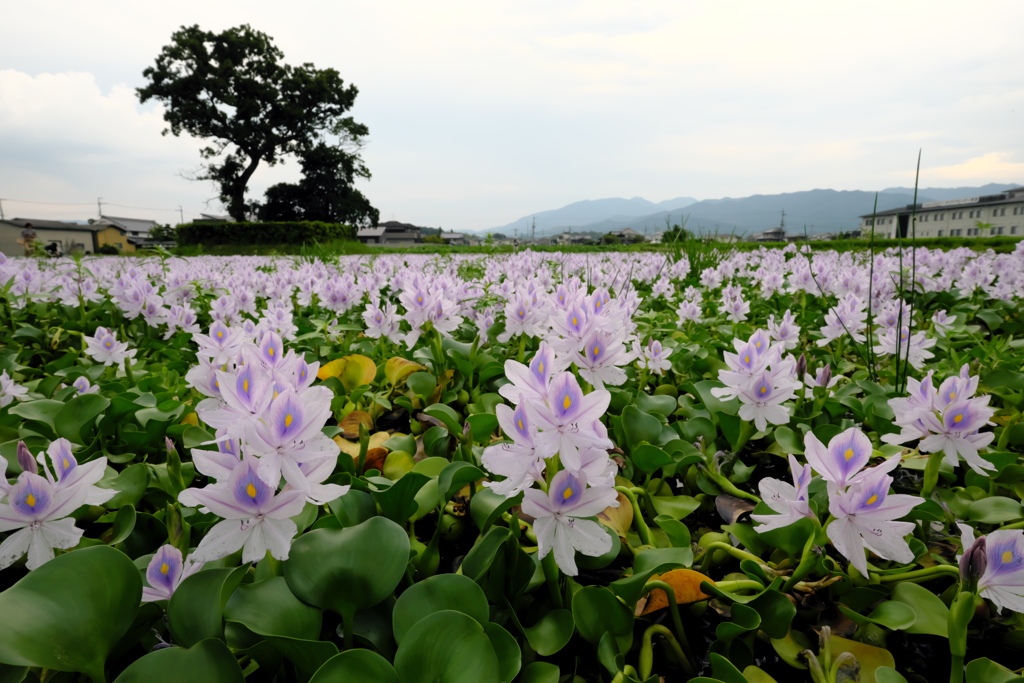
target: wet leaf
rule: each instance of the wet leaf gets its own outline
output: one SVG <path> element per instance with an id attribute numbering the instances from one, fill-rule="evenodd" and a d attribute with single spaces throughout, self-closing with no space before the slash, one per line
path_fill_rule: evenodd
<path id="1" fill-rule="evenodd" d="M 714 583 L 710 578 L 696 571 L 688 569 L 675 569 L 663 574 L 656 574 L 650 577 L 649 581 L 662 581 L 669 584 L 675 592 L 677 604 L 687 604 L 712 598 L 701 590 L 701 582 L 706 581 L 713 585 Z M 655 589 L 648 594 L 646 603 L 639 613 L 639 617 L 668 607 L 668 597 L 665 591 L 660 589 Z"/>

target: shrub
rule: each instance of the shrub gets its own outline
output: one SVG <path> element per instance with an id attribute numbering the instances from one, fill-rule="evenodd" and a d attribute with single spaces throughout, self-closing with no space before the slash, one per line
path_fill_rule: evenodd
<path id="1" fill-rule="evenodd" d="M 203 222 L 178 225 L 176 231 L 178 244 L 183 246 L 198 245 L 208 246 L 219 245 L 294 244 L 299 245 L 312 242 L 326 243 L 336 240 L 355 239 L 356 231 L 354 226 L 319 222 Z"/>

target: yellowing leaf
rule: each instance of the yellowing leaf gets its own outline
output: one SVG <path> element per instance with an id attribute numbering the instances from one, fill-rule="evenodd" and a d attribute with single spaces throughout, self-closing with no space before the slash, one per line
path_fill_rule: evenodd
<path id="1" fill-rule="evenodd" d="M 623 542 L 627 542 L 627 533 L 632 523 L 634 515 L 632 505 L 622 492 L 618 492 L 617 497 L 618 507 L 609 507 L 597 515 L 598 521 L 613 530 L 620 538 Z"/>
<path id="2" fill-rule="evenodd" d="M 186 424 L 198 427 L 198 417 L 196 412 L 191 412 L 186 414 L 180 424 Z"/>
<path id="3" fill-rule="evenodd" d="M 369 358 L 362 355 L 355 354 L 331 361 L 321 367 L 316 375 L 322 380 L 332 377 L 337 377 L 349 392 L 360 386 L 373 383 L 377 369 L 375 363 Z"/>
<path id="4" fill-rule="evenodd" d="M 333 440 L 339 445 L 341 451 L 349 455 L 354 459 L 358 457 L 360 448 L 359 442 L 347 440 L 340 436 L 335 436 Z M 371 435 L 369 440 L 368 449 L 379 448 L 392 437 L 392 434 L 385 432 L 378 432 Z"/>
<path id="5" fill-rule="evenodd" d="M 339 422 L 339 426 L 342 430 L 344 437 L 350 439 L 358 439 L 360 425 L 364 425 L 368 431 L 373 427 L 373 420 L 370 415 L 362 411 L 354 410 L 347 415 Z"/>
<path id="6" fill-rule="evenodd" d="M 711 597 L 701 591 L 700 584 L 704 581 L 715 584 L 710 578 L 696 571 L 688 569 L 675 569 L 660 575 L 653 575 L 648 581 L 662 581 L 670 585 L 675 592 L 677 604 L 687 604 L 707 599 Z M 668 598 L 664 590 L 656 589 L 648 594 L 648 599 L 639 615 L 644 615 L 668 607 Z"/>
<path id="7" fill-rule="evenodd" d="M 396 386 L 403 382 L 411 374 L 418 371 L 426 370 L 425 366 L 401 357 L 396 357 L 389 358 L 385 365 L 385 376 L 392 385 Z"/>

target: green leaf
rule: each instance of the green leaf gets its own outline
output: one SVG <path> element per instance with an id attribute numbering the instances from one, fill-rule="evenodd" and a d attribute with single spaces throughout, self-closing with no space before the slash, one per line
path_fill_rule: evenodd
<path id="1" fill-rule="evenodd" d="M 906 678 L 901 675 L 893 668 L 886 666 L 876 668 L 875 672 L 875 676 L 877 683 L 908 683 Z"/>
<path id="2" fill-rule="evenodd" d="M 149 480 L 149 466 L 144 463 L 137 463 L 127 467 L 112 480 L 105 480 L 99 483 L 104 488 L 111 488 L 119 492 L 110 499 L 103 506 L 110 509 L 117 509 L 125 505 L 137 505 L 145 493 Z M 107 471 L 112 472 L 112 468 Z"/>
<path id="3" fill-rule="evenodd" d="M 55 429 L 55 419 L 59 412 L 64 408 L 65 404 L 60 401 L 45 399 L 29 401 L 16 403 L 8 408 L 9 412 L 29 420 L 34 420 L 48 425 L 51 429 Z"/>
<path id="4" fill-rule="evenodd" d="M 917 617 L 916 613 L 910 606 L 898 601 L 887 601 L 878 605 L 869 616 L 864 616 L 840 604 L 840 610 L 859 624 L 874 623 L 892 630 L 905 630 L 913 626 Z"/>
<path id="5" fill-rule="evenodd" d="M 124 670 L 114 683 L 179 683 L 183 681 L 210 683 L 241 683 L 245 680 L 236 660 L 223 642 L 213 637 L 201 641 L 190 648 L 172 647 L 152 652 L 136 660 Z"/>
<path id="6" fill-rule="evenodd" d="M 433 393 L 437 386 L 437 381 L 433 374 L 425 372 L 415 372 L 407 377 L 406 382 L 407 386 L 418 396 L 425 399 Z"/>
<path id="7" fill-rule="evenodd" d="M 916 617 L 914 624 L 906 629 L 908 633 L 934 635 L 948 638 L 948 630 L 947 625 L 949 610 L 942 600 L 931 591 L 917 584 L 910 582 L 899 582 L 892 592 L 892 599 L 908 605 L 915 613 Z"/>
<path id="8" fill-rule="evenodd" d="M 393 614 L 393 628 L 395 640 L 400 644 L 408 632 L 423 618 L 435 612 L 446 610 L 461 612 L 473 618 L 482 625 L 487 625 L 489 618 L 489 608 L 487 599 L 483 591 L 477 583 L 466 576 L 454 574 L 441 574 L 426 579 L 415 584 L 403 592 L 395 604 Z"/>
<path id="9" fill-rule="evenodd" d="M 408 473 L 386 490 L 373 492 L 372 496 L 380 506 L 382 514 L 390 520 L 399 524 L 404 523 L 417 511 L 418 507 L 415 497 L 418 491 L 428 482 L 429 478 L 425 475 L 413 471 Z"/>
<path id="10" fill-rule="evenodd" d="M 532 627 L 523 627 L 514 611 L 510 610 L 514 622 L 526 636 L 531 647 L 542 656 L 550 656 L 562 650 L 568 643 L 574 634 L 575 626 L 573 615 L 568 609 L 555 609 L 545 613 Z"/>
<path id="11" fill-rule="evenodd" d="M 650 474 L 663 467 L 674 462 L 674 458 L 658 447 L 645 443 L 632 448 L 631 458 L 634 464 L 644 472 Z"/>
<path id="12" fill-rule="evenodd" d="M 96 546 L 62 554 L 39 567 L 0 594 L 0 663 L 85 673 L 96 681 L 104 681 L 104 665 L 107 657 L 134 621 L 141 599 L 142 585 L 140 572 L 126 555 L 108 546 Z"/>
<path id="13" fill-rule="evenodd" d="M 628 446 L 632 449 L 636 448 L 641 442 L 656 443 L 661 433 L 662 423 L 655 417 L 640 410 L 635 405 L 630 405 L 623 410 L 621 418 L 622 427 L 625 433 Z"/>
<path id="14" fill-rule="evenodd" d="M 977 658 L 966 665 L 966 683 L 1024 683 L 1024 678 L 988 658 Z"/>
<path id="15" fill-rule="evenodd" d="M 501 683 L 511 683 L 522 667 L 522 652 L 517 642 L 507 630 L 495 623 L 485 623 L 484 628 L 497 657 Z"/>
<path id="16" fill-rule="evenodd" d="M 969 521 L 990 524 L 999 524 L 1024 517 L 1024 508 L 1019 501 L 1004 497 L 992 496 L 975 501 L 967 506 L 966 517 Z"/>
<path id="17" fill-rule="evenodd" d="M 111 402 L 105 397 L 96 393 L 80 395 L 68 401 L 57 413 L 55 417 L 55 428 L 58 435 L 71 441 L 83 445 L 91 441 L 94 429 L 88 430 L 84 436 L 81 430 L 93 421 L 106 409 Z"/>
<path id="18" fill-rule="evenodd" d="M 451 463 L 444 468 L 438 477 L 438 491 L 440 495 L 440 502 L 442 506 L 464 487 L 469 482 L 480 480 L 486 476 L 484 472 L 475 466 L 465 461 L 457 461 Z"/>
<path id="19" fill-rule="evenodd" d="M 185 579 L 174 592 L 168 604 L 167 615 L 170 630 L 175 642 L 186 647 L 190 647 L 207 638 L 224 638 L 223 616 L 224 608 L 229 598 L 241 581 L 248 569 L 248 565 L 236 568 L 217 568 L 201 571 Z"/>
<path id="20" fill-rule="evenodd" d="M 716 380 L 706 380 L 695 383 L 694 386 L 699 395 L 704 406 L 712 415 L 723 414 L 734 416 L 738 414 L 739 406 L 738 398 L 727 401 L 722 401 L 715 397 L 711 393 L 711 389 L 716 388 L 725 387 L 723 383 Z"/>
<path id="21" fill-rule="evenodd" d="M 498 421 L 496 415 L 488 413 L 479 413 L 477 414 L 469 415 L 466 419 L 470 426 L 472 436 L 474 441 L 479 443 L 488 444 L 492 435 L 498 427 Z"/>
<path id="22" fill-rule="evenodd" d="M 423 412 L 441 421 L 445 426 L 450 434 L 462 434 L 462 420 L 458 413 L 448 405 L 438 403 L 426 407 Z"/>
<path id="23" fill-rule="evenodd" d="M 400 683 L 399 677 L 393 666 L 382 656 L 370 650 L 362 649 L 354 649 L 338 654 L 325 662 L 308 683 L 336 683 L 340 681 L 357 681 L 361 683 Z"/>
<path id="24" fill-rule="evenodd" d="M 547 662 L 535 661 L 524 669 L 519 679 L 519 683 L 559 683 L 560 671 L 556 665 Z"/>
<path id="25" fill-rule="evenodd" d="M 394 666 L 402 683 L 497 683 L 501 681 L 498 659 L 485 630 L 476 620 L 460 612 L 445 610 L 426 616 L 413 626 L 401 643 L 396 654 Z"/>
<path id="26" fill-rule="evenodd" d="M 493 492 L 490 488 L 480 487 L 470 500 L 470 513 L 475 523 L 482 533 L 486 533 L 491 524 L 505 512 L 522 502 L 522 494 L 509 498 Z"/>
<path id="27" fill-rule="evenodd" d="M 572 616 L 580 635 L 591 644 L 596 645 L 604 634 L 609 631 L 615 638 L 631 633 L 634 617 L 630 609 L 624 604 L 607 588 L 596 586 L 588 586 L 583 588 L 572 597 Z"/>
<path id="28" fill-rule="evenodd" d="M 239 586 L 231 595 L 224 609 L 224 617 L 226 621 L 239 623 L 254 633 L 263 636 L 280 636 L 304 640 L 317 640 L 320 634 L 322 619 L 321 611 L 301 601 L 289 589 L 284 577 L 274 577 L 269 579 Z"/>
<path id="29" fill-rule="evenodd" d="M 115 545 L 124 541 L 131 533 L 134 529 L 137 517 L 135 509 L 132 505 L 124 505 L 118 512 L 114 520 L 112 531 L 112 537 L 108 545 Z"/>
<path id="30" fill-rule="evenodd" d="M 799 439 L 791 428 L 784 426 L 780 426 L 776 428 L 774 433 L 776 441 L 782 449 L 783 453 L 788 454 L 803 454 L 803 448 L 802 439 Z"/>
<path id="31" fill-rule="evenodd" d="M 839 637 L 833 635 L 830 640 L 830 644 L 833 660 L 845 651 L 851 653 L 861 666 L 861 683 L 877 683 L 874 672 L 880 667 L 895 668 L 895 661 L 893 655 L 886 649 L 863 643 Z"/>
<path id="32" fill-rule="evenodd" d="M 293 542 L 289 558 L 285 564 L 285 577 L 292 592 L 306 603 L 337 612 L 345 618 L 353 618 L 356 611 L 370 607 L 382 601 L 392 593 L 405 574 L 409 559 L 410 545 L 409 537 L 401 526 L 383 517 L 374 517 L 358 525 L 338 530 L 320 529 L 303 534 Z"/>

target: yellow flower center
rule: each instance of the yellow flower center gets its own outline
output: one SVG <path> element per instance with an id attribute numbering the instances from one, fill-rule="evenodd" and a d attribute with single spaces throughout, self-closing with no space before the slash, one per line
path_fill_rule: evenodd
<path id="1" fill-rule="evenodd" d="M 877 494 L 874 494 L 876 495 L 872 495 L 866 502 L 866 505 L 872 505 L 876 502 L 877 502 L 878 498 Z"/>
<path id="2" fill-rule="evenodd" d="M 755 343 L 755 346 L 758 348 L 760 348 L 762 344 L 763 343 L 759 341 Z"/>
<path id="3" fill-rule="evenodd" d="M 567 487 L 563 492 L 563 499 L 567 499 L 571 497 L 573 495 L 573 491 L 571 487 Z"/>
<path id="4" fill-rule="evenodd" d="M 275 350 L 272 346 L 268 348 L 268 355 L 273 357 L 275 354 Z"/>
<path id="5" fill-rule="evenodd" d="M 1013 551 L 1007 550 L 1002 553 L 1001 559 L 1004 564 L 1012 562 L 1014 559 Z"/>
<path id="6" fill-rule="evenodd" d="M 750 358 L 749 355 L 744 357 L 744 363 L 748 363 L 750 362 Z"/>
<path id="7" fill-rule="evenodd" d="M 243 380 L 243 391 L 246 393 L 250 392 L 249 391 L 249 382 L 248 378 L 247 378 Z"/>
<path id="8" fill-rule="evenodd" d="M 34 495 L 30 493 L 25 499 L 25 503 L 30 507 L 34 507 L 36 503 L 36 499 Z"/>
<path id="9" fill-rule="evenodd" d="M 564 398 L 563 403 L 563 408 L 564 410 L 568 410 L 572 404 L 572 402 L 570 397 L 567 393 Z"/>
<path id="10" fill-rule="evenodd" d="M 290 426 L 293 422 L 293 416 L 290 414 L 286 414 L 285 418 L 284 419 L 284 424 L 286 428 Z"/>
<path id="11" fill-rule="evenodd" d="M 852 448 L 848 448 L 844 453 L 844 457 L 847 461 L 851 459 L 853 457 L 854 453 L 853 449 Z"/>
<path id="12" fill-rule="evenodd" d="M 543 374 L 545 371 L 545 367 L 543 362 L 540 362 L 538 366 L 538 368 L 541 374 Z"/>
<path id="13" fill-rule="evenodd" d="M 963 414 L 959 414 L 954 417 L 953 421 L 958 424 L 959 423 L 963 420 Z"/>
<path id="14" fill-rule="evenodd" d="M 224 334 L 223 331 L 218 331 L 217 334 L 218 338 L 223 338 Z M 164 566 L 166 566 L 165 564 Z"/>
<path id="15" fill-rule="evenodd" d="M 169 567 L 166 563 L 162 563 L 159 570 L 161 574 L 166 575 L 169 573 Z"/>
<path id="16" fill-rule="evenodd" d="M 523 430 L 524 429 L 524 425 L 522 419 L 519 419 L 517 423 L 518 425 L 519 430 Z"/>
<path id="17" fill-rule="evenodd" d="M 949 397 L 950 400 L 955 400 L 956 396 L 956 393 L 954 392 L 950 392 Z"/>
<path id="18" fill-rule="evenodd" d="M 593 350 L 593 355 L 596 357 L 600 352 L 600 348 L 599 346 L 595 346 Z"/>
<path id="19" fill-rule="evenodd" d="M 572 321 L 572 325 L 574 326 L 578 326 L 578 321 L 577 317 L 573 317 Z"/>
<path id="20" fill-rule="evenodd" d="M 251 483 L 247 485 L 246 490 L 247 495 L 254 499 L 257 497 L 257 491 L 254 485 Z"/>
<path id="21" fill-rule="evenodd" d="M 70 465 L 70 461 L 66 458 L 65 457 L 62 461 L 64 469 L 67 469 Z"/>
<path id="22" fill-rule="evenodd" d="M 767 393 L 767 387 L 762 386 L 760 389 L 760 392 L 763 396 L 763 394 Z"/>

